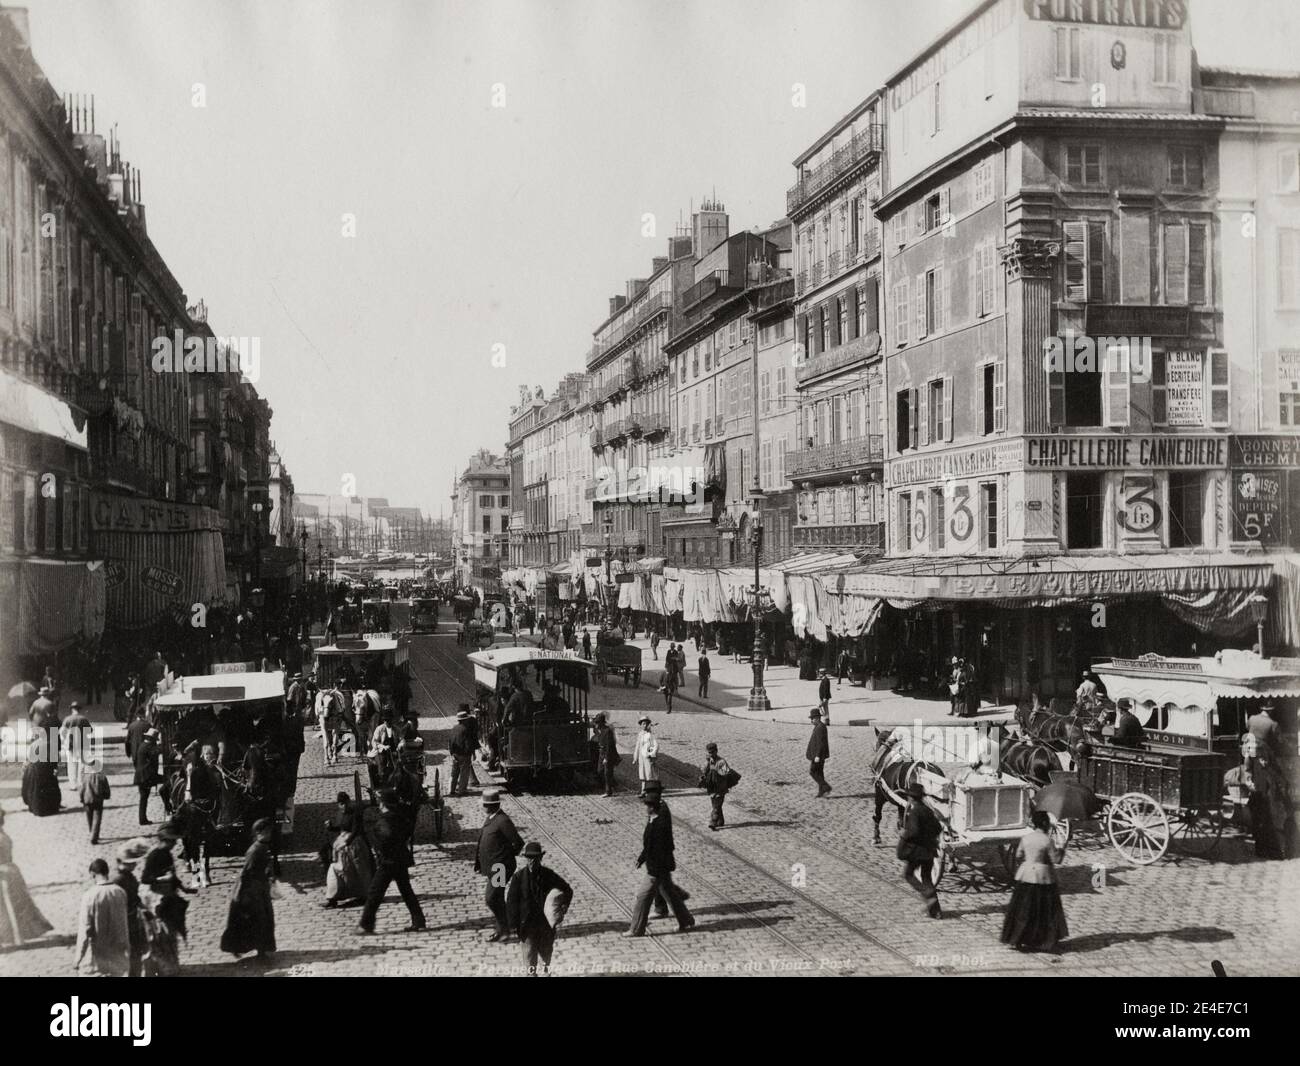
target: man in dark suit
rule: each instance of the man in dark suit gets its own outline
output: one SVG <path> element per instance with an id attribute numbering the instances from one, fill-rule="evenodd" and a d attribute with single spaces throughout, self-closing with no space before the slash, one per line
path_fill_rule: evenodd
<path id="1" fill-rule="evenodd" d="M 559 891 L 557 923 L 572 902 L 573 890 L 560 876 L 540 863 L 545 852 L 539 842 L 529 842 L 522 852 L 526 865 L 513 875 L 507 889 L 506 902 L 509 929 L 517 936 L 521 944 L 523 961 L 532 977 L 541 972 L 549 970 L 557 931 L 546 915 L 546 900 L 552 891 Z"/>
<path id="2" fill-rule="evenodd" d="M 379 791 L 380 815 L 373 829 L 375 856 L 375 871 L 357 930 L 358 934 L 373 935 L 377 913 L 390 884 L 396 883 L 403 901 L 407 906 L 412 922 L 403 931 L 414 932 L 423 931 L 426 927 L 425 916 L 411 886 L 408 871 L 413 864 L 413 857 L 409 842 L 414 834 L 410 817 L 396 803 L 396 793 L 389 788 Z"/>
<path id="3" fill-rule="evenodd" d="M 935 919 L 941 918 L 942 914 L 931 872 L 932 864 L 937 857 L 940 845 L 939 840 L 942 828 L 937 818 L 924 801 L 926 792 L 920 783 L 912 782 L 907 789 L 909 801 L 905 811 L 903 829 L 897 849 L 897 857 L 904 862 L 904 878 L 923 898 L 928 916 Z"/>
<path id="4" fill-rule="evenodd" d="M 697 670 L 699 678 L 698 695 L 704 698 L 708 698 L 708 690 L 709 680 L 711 673 L 711 665 L 706 654 L 702 653 L 698 661 Z"/>
<path id="5" fill-rule="evenodd" d="M 132 757 L 134 772 L 133 780 L 139 792 L 138 825 L 143 826 L 152 824 L 147 815 L 148 800 L 153 787 L 161 781 L 158 768 L 159 752 L 158 740 L 160 735 L 157 730 L 150 728 L 145 730 L 138 745 L 134 749 Z"/>
<path id="6" fill-rule="evenodd" d="M 495 932 L 488 938 L 489 942 L 501 941 L 509 935 L 506 906 L 506 889 L 516 869 L 516 857 L 525 844 L 510 818 L 501 811 L 499 790 L 489 789 L 483 793 L 482 802 L 486 817 L 478 842 L 474 870 L 486 878 L 485 903 L 494 918 Z"/>
<path id="7" fill-rule="evenodd" d="M 143 706 L 137 712 L 127 728 L 124 744 L 125 751 L 128 758 L 134 762 L 135 753 L 145 733 L 150 727 Z"/>
<path id="8" fill-rule="evenodd" d="M 1130 700 L 1122 700 L 1118 707 L 1115 731 L 1112 741 L 1113 745 L 1133 748 L 1140 745 L 1145 735 L 1145 731 L 1136 716 L 1132 713 Z"/>
<path id="9" fill-rule="evenodd" d="M 819 707 L 821 716 L 826 723 L 829 723 L 829 703 L 832 693 L 829 675 L 824 669 L 820 672 L 819 691 Z"/>
<path id="10" fill-rule="evenodd" d="M 672 880 L 672 872 L 676 869 L 672 828 L 662 804 L 660 790 L 650 789 L 642 798 L 648 809 L 649 819 L 643 833 L 643 846 L 635 866 L 645 868 L 645 876 L 635 899 L 631 927 L 621 935 L 625 937 L 640 937 L 645 935 L 652 900 L 661 894 L 666 895 L 680 931 L 684 932 L 695 926 L 695 920 L 687 908 L 684 895 Z"/>
<path id="11" fill-rule="evenodd" d="M 821 716 L 821 712 L 817 707 L 809 711 L 809 717 L 813 724 L 812 731 L 806 750 L 806 756 L 810 764 L 809 774 L 818 785 L 817 798 L 822 798 L 832 791 L 832 786 L 827 783 L 824 774 L 825 765 L 829 758 L 829 747 L 827 727 Z M 823 678 L 825 684 L 829 685 L 828 679 Z"/>
<path id="12" fill-rule="evenodd" d="M 596 747 L 598 772 L 605 787 L 604 796 L 612 796 L 615 788 L 615 767 L 620 760 L 614 730 L 608 725 L 606 713 L 600 712 L 593 717 L 593 742 Z"/>
<path id="13" fill-rule="evenodd" d="M 469 704 L 461 704 L 456 715 L 457 720 L 448 741 L 448 752 L 452 759 L 451 777 L 449 791 L 449 796 L 467 795 L 473 778 L 472 759 L 477 745 L 473 730 L 470 725 L 471 717 Z"/>

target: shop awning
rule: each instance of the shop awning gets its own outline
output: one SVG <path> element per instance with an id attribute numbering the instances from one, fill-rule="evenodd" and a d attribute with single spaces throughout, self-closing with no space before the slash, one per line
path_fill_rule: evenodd
<path id="1" fill-rule="evenodd" d="M 1300 679 L 1296 679 L 1291 685 L 1279 687 L 1260 688 L 1210 681 L 1210 691 L 1217 697 L 1248 699 L 1273 699 L 1300 698 Z"/>
<path id="2" fill-rule="evenodd" d="M 1300 553 L 1287 553 L 1273 558 L 1275 572 L 1279 579 L 1275 597 L 1272 603 L 1271 630 L 1275 635 L 1274 640 L 1278 644 L 1294 648 L 1300 647 Z"/>
<path id="3" fill-rule="evenodd" d="M 1127 595 L 1195 596 L 1210 592 L 1251 592 L 1268 588 L 1273 579 L 1273 561 L 1245 559 L 1228 553 L 1206 554 L 1163 553 L 1135 555 L 1111 554 L 1029 557 L 1002 560 L 953 557 L 884 560 L 842 574 L 841 591 L 881 597 L 908 607 L 911 601 L 936 600 L 995 602 L 1024 606 L 1050 606 L 1073 601 L 1091 601 Z"/>
<path id="4" fill-rule="evenodd" d="M 0 370 L 0 421 L 30 432 L 55 438 L 83 451 L 88 451 L 88 435 L 84 417 L 79 430 L 70 405 L 38 387 L 4 370 Z"/>
<path id="5" fill-rule="evenodd" d="M 106 573 L 102 563 L 35 559 L 0 562 L 0 643 L 12 654 L 23 656 L 51 655 L 81 640 L 94 640 L 104 631 L 106 606 Z"/>
<path id="6" fill-rule="evenodd" d="M 807 553 L 794 556 L 780 562 L 772 564 L 771 568 L 788 574 L 810 574 L 840 572 L 859 565 L 860 561 L 855 555 L 842 553 Z"/>

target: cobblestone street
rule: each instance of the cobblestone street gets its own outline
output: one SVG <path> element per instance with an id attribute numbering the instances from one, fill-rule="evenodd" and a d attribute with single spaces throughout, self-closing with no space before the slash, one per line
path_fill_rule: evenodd
<path id="1" fill-rule="evenodd" d="M 931 922 L 900 876 L 892 845 L 893 812 L 885 812 L 886 847 L 870 845 L 872 729 L 833 726 L 828 777 L 836 789 L 829 800 L 816 801 L 803 758 L 805 728 L 791 724 L 748 722 L 681 704 L 669 717 L 657 691 L 614 684 L 591 691 L 590 710 L 607 709 L 626 754 L 639 712 L 651 713 L 660 742 L 660 765 L 676 830 L 678 879 L 689 891 L 698 926 L 688 935 L 671 931 L 672 922 L 651 922 L 651 938 L 622 941 L 639 875 L 633 866 L 644 818 L 626 757 L 619 769 L 622 792 L 609 801 L 589 792 L 510 795 L 504 805 L 525 838 L 541 840 L 551 864 L 577 891 L 554 956 L 560 973 L 676 973 L 1208 975 L 1215 958 L 1233 975 L 1284 975 L 1300 971 L 1300 917 L 1282 903 L 1300 891 L 1300 862 L 1257 862 L 1241 839 L 1225 836 L 1214 862 L 1171 855 L 1150 868 L 1131 867 L 1093 831 L 1075 836 L 1060 880 L 1072 936 L 1060 956 L 1020 955 L 997 942 L 1008 891 L 993 847 L 972 849 L 940 885 L 945 919 Z M 354 936 L 356 910 L 321 911 L 323 877 L 315 855 L 335 792 L 351 788 L 355 762 L 324 768 L 319 745 L 310 743 L 300 771 L 294 836 L 284 851 L 284 898 L 275 904 L 279 953 L 270 974 L 506 974 L 518 963 L 517 947 L 484 943 L 490 924 L 472 862 L 481 809 L 476 797 L 448 799 L 445 839 L 436 845 L 428 811 L 421 818 L 413 883 L 430 922 L 428 934 L 401 933 L 408 916 L 394 892 L 383 908 L 374 938 Z M 90 847 L 79 807 L 40 820 L 23 811 L 17 798 L 19 766 L 6 766 L 0 789 L 18 864 L 55 932 L 39 943 L 0 955 L 0 974 L 70 974 L 75 914 L 89 860 L 135 835 L 135 796 L 120 749 L 121 726 L 110 726 L 112 796 L 100 848 Z M 443 767 L 448 716 L 473 688 L 463 650 L 444 634 L 414 638 L 415 693 L 432 768 Z M 184 971 L 197 974 L 259 973 L 221 954 L 218 944 L 238 859 L 216 862 L 216 884 L 192 897 Z M 727 827 L 717 834 L 707 831 L 708 800 L 696 786 L 704 744 L 712 739 L 744 777 L 726 805 Z M 1094 864 L 1106 864 L 1104 889 L 1094 888 Z"/>

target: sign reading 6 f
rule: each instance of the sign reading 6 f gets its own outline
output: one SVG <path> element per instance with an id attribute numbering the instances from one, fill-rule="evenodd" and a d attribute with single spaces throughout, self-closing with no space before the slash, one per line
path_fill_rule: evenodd
<path id="1" fill-rule="evenodd" d="M 1131 533 L 1150 533 L 1159 528 L 1162 520 L 1162 510 L 1156 498 L 1156 480 L 1152 475 L 1124 477 L 1122 490 L 1124 505 L 1117 515 L 1117 519 L 1122 528 Z"/>

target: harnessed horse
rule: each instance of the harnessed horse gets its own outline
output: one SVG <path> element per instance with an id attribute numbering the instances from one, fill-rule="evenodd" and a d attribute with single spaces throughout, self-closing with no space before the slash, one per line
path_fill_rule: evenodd
<path id="1" fill-rule="evenodd" d="M 327 765 L 332 765 L 337 761 L 339 742 L 339 727 L 341 723 L 355 738 L 358 731 L 356 718 L 353 708 L 353 703 L 342 690 L 334 688 L 320 690 L 317 695 L 317 717 L 321 727 L 325 745 Z"/>
<path id="2" fill-rule="evenodd" d="M 1049 785 L 1051 772 L 1067 768 L 1081 745 L 1087 742 L 1089 732 L 1099 725 L 1109 711 L 1104 704 L 1081 700 L 1065 715 L 1040 707 L 1021 707 L 1016 710 L 1016 720 L 1024 734 L 1019 737 L 1009 737 L 1002 742 L 1000 753 L 1001 764 L 1007 772 L 1039 786 Z"/>
<path id="3" fill-rule="evenodd" d="M 906 802 L 904 796 L 908 787 L 915 782 L 921 768 L 942 775 L 942 771 L 932 764 L 912 758 L 912 753 L 905 743 L 906 727 L 900 727 L 890 732 L 875 728 L 877 743 L 871 766 L 875 780 L 875 808 L 873 818 L 873 843 L 881 844 L 880 825 L 884 804 L 889 803 L 896 807 L 898 829 L 901 833 Z"/>

